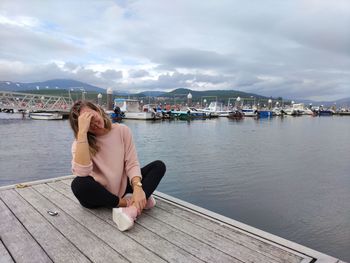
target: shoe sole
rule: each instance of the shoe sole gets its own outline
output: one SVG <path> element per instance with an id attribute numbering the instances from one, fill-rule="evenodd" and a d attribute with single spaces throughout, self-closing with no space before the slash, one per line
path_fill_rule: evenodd
<path id="1" fill-rule="evenodd" d="M 131 228 L 133 228 L 132 227 L 134 223 L 132 219 L 131 219 L 126 215 L 122 212 L 121 208 L 117 208 L 119 209 L 113 209 L 113 220 L 116 224 L 117 226 L 120 231 L 125 231 Z"/>

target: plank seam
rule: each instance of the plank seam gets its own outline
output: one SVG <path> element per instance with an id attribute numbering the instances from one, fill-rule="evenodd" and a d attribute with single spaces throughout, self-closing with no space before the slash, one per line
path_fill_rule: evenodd
<path id="1" fill-rule="evenodd" d="M 233 256 L 227 252 L 223 251 L 219 248 L 213 246 L 209 243 L 205 242 L 194 236 L 188 233 L 181 230 L 181 229 L 169 224 L 168 223 L 153 216 L 148 212 L 146 212 L 147 215 L 155 219 L 156 220 L 161 222 L 167 225 L 171 228 L 175 229 L 180 232 L 186 235 L 191 236 L 191 238 L 198 240 L 198 241 L 203 243 L 209 246 L 214 249 L 219 251 L 224 254 L 229 256 L 241 262 L 245 262 L 240 259 Z M 279 262 L 272 258 L 270 258 L 272 261 L 277 263 Z M 247 248 L 250 250 L 253 250 L 249 248 Z M 252 251 L 255 252 L 257 251 Z M 229 241 L 231 241 L 230 239 Z"/>
<path id="2" fill-rule="evenodd" d="M 4 203 L 7 208 L 17 220 L 23 227 L 26 231 L 33 239 L 44 252 L 51 261 L 51 262 L 55 262 L 53 260 L 47 252 L 42 246 L 35 238 L 32 234 L 25 226 L 22 222 L 17 216 L 10 208 L 7 204 L 1 197 L 0 195 L 1 202 L 2 201 Z"/>
<path id="3" fill-rule="evenodd" d="M 275 261 L 276 257 L 269 254 L 252 248 L 247 244 L 244 242 L 239 242 L 235 240 L 231 237 L 224 236 L 223 234 L 213 229 L 210 229 L 196 223 L 196 221 L 190 221 L 189 219 L 179 215 L 171 213 L 164 208 L 158 206 L 158 208 L 174 216 L 191 223 L 197 226 L 198 227 L 215 234 L 232 242 L 239 245 L 258 253 L 271 259 Z M 263 245 L 267 244 L 265 245 L 271 246 L 277 248 L 290 255 L 291 255 L 302 258 L 301 256 L 290 252 L 290 251 L 281 248 L 263 240 L 258 239 L 253 236 L 247 235 L 246 235 L 247 237 L 252 238 L 258 241 L 263 243 Z M 227 230 L 231 230 L 235 235 L 235 232 L 239 232 L 239 234 L 244 235 L 246 234 L 243 232 L 237 231 L 238 230 L 233 227 L 228 227 L 230 226 L 225 223 L 217 222 L 211 218 L 208 218 L 201 215 L 198 215 L 217 224 L 222 227 L 227 227 Z"/>
<path id="4" fill-rule="evenodd" d="M 0 236 L 0 241 L 5 249 L 6 250 L 13 261 L 14 263 L 15 261 L 15 260 L 12 255 L 11 253 L 6 246 L 1 237 Z"/>
<path id="5" fill-rule="evenodd" d="M 13 189 L 16 191 L 14 191 L 18 196 L 20 198 L 36 211 L 40 217 L 41 217 L 50 225 L 60 233 L 64 239 L 65 239 L 74 247 L 84 256 L 91 262 L 93 261 L 86 255 L 73 243 L 57 228 L 48 220 L 43 216 L 37 208 L 36 208 L 27 200 L 19 193 L 17 189 Z"/>
<path id="6" fill-rule="evenodd" d="M 103 240 L 98 236 L 94 234 L 91 230 L 83 225 L 78 221 L 76 220 L 69 214 L 63 209 L 55 203 L 48 199 L 44 196 L 38 191 L 34 188 L 30 188 L 32 189 L 40 195 L 51 203 L 61 208 L 62 212 L 72 219 L 72 220 L 76 222 L 84 228 L 90 233 L 94 236 L 101 241 L 102 241 L 102 243 L 106 245 L 118 254 L 127 261 L 131 263 L 133 263 L 132 262 L 119 252 L 117 251 Z M 44 185 L 49 186 L 46 183 L 42 185 Z M 93 261 L 90 258 L 88 259 L 91 261 Z M 56 226 L 55 228 L 57 229 Z"/>
<path id="7" fill-rule="evenodd" d="M 292 247 L 288 247 L 288 246 L 263 236 L 260 234 L 255 233 L 241 227 L 230 224 L 232 223 L 225 222 L 225 221 L 215 217 L 207 214 L 201 211 L 194 209 L 182 204 L 179 204 L 172 200 L 170 200 L 160 195 L 157 194 L 161 192 L 158 192 L 154 194 L 160 199 L 168 203 L 176 206 L 177 207 L 182 208 L 190 212 L 192 212 L 218 223 L 223 224 L 230 228 L 235 229 L 237 229 L 247 234 L 252 237 L 256 237 L 265 242 L 267 241 L 276 246 L 282 248 L 287 251 L 291 252 L 296 255 L 303 257 L 307 257 L 311 260 L 315 259 L 320 260 L 319 258 L 315 258 L 313 255 L 307 254 L 309 252 L 299 251 Z M 257 229 L 258 230 L 262 232 L 264 232 L 263 230 Z M 207 209 L 199 207 L 201 209 L 207 210 Z M 216 213 L 209 210 L 208 211 L 216 214 Z M 230 220 L 234 220 L 235 219 L 227 218 Z M 323 254 L 323 253 L 316 251 L 318 253 Z M 331 258 L 330 256 L 326 255 L 327 257 Z M 283 238 L 278 237 L 278 238 L 283 239 Z M 289 242 L 293 242 L 288 240 L 287 240 Z"/>
<path id="8" fill-rule="evenodd" d="M 152 250 L 146 247 L 136 239 L 132 238 L 132 235 L 124 234 L 126 235 L 140 245 L 162 259 L 167 262 L 169 262 L 168 260 Z M 113 224 L 110 222 L 101 217 L 96 213 L 95 213 L 89 209 L 86 210 L 106 223 L 116 228 L 116 226 L 113 222 Z M 76 200 L 74 200 L 69 196 L 59 191 L 53 187 L 49 185 L 48 186 L 57 192 L 63 195 L 67 198 L 77 203 Z M 144 228 L 151 232 L 162 239 L 163 239 L 161 236 L 147 228 L 143 226 L 136 222 L 136 224 L 143 228 Z M 175 244 L 174 244 L 168 240 L 167 240 L 168 242 L 177 247 L 183 250 L 184 249 L 180 247 Z M 188 253 L 192 255 L 197 258 L 196 256 L 189 252 L 185 250 Z M 203 260 L 199 259 L 200 260 L 204 262 Z M 53 183 L 57 183 L 59 182 L 55 182 Z"/>

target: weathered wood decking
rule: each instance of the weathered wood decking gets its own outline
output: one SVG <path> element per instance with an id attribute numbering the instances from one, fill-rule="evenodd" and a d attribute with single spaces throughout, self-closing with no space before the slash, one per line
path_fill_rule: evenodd
<path id="1" fill-rule="evenodd" d="M 39 181 L 32 183 L 28 187 L 18 188 L 12 186 L 0 187 L 0 262 L 153 262 L 266 262 L 270 263 L 285 262 L 341 262 L 337 259 L 299 245 L 182 201 L 160 193 L 156 194 L 157 206 L 150 211 L 146 211 L 138 218 L 134 227 L 126 232 L 120 232 L 116 227 L 112 219 L 111 209 L 103 209 L 91 210 L 83 208 L 74 197 L 70 189 L 71 176 L 46 181 Z M 59 215 L 53 216 L 49 215 L 47 211 L 57 211 Z"/>

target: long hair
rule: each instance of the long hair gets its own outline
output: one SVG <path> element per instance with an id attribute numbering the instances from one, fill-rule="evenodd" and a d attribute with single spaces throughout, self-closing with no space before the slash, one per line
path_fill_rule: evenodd
<path id="1" fill-rule="evenodd" d="M 110 118 L 108 116 L 101 107 L 98 106 L 91 102 L 87 101 L 78 101 L 76 102 L 75 102 L 70 111 L 69 115 L 69 119 L 71 127 L 74 133 L 74 137 L 77 139 L 78 132 L 79 130 L 78 123 L 78 119 L 80 115 L 80 112 L 83 107 L 87 107 L 99 113 L 102 117 L 104 121 L 104 128 L 110 131 L 112 126 Z M 96 139 L 96 135 L 93 134 L 89 132 L 88 131 L 87 136 L 89 147 L 89 151 L 92 156 L 93 156 L 99 151 L 99 147 L 97 144 Z"/>

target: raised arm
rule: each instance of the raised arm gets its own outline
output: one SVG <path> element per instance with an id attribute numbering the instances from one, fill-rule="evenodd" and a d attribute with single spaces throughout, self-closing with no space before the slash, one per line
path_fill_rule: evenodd
<path id="1" fill-rule="evenodd" d="M 76 142 L 76 146 L 74 158 L 74 162 L 81 165 L 89 165 L 91 162 L 91 158 L 89 150 L 89 146 L 87 137 L 87 133 L 89 129 L 90 125 L 91 119 L 93 116 L 91 112 L 85 112 L 79 116 L 78 123 L 79 130 L 77 135 Z"/>

